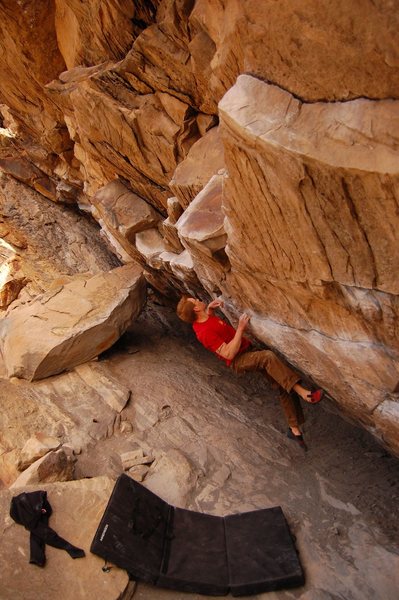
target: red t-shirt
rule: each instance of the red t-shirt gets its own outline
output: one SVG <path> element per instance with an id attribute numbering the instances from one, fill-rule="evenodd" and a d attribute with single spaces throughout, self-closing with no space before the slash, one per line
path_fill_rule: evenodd
<path id="1" fill-rule="evenodd" d="M 218 317 L 212 315 L 204 322 L 193 322 L 193 328 L 197 338 L 204 347 L 213 352 L 229 366 L 232 361 L 224 358 L 216 352 L 223 343 L 229 343 L 233 338 L 236 332 L 233 327 Z M 239 353 L 247 349 L 251 344 L 249 340 L 243 336 L 238 354 Z"/>

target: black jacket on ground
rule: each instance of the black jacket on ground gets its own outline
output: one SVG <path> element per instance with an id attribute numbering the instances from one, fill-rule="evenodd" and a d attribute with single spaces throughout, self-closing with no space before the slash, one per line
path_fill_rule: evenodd
<path id="1" fill-rule="evenodd" d="M 30 539 L 30 563 L 43 567 L 45 563 L 45 544 L 58 548 L 66 550 L 72 558 L 77 558 L 84 557 L 85 554 L 83 550 L 74 546 L 58 535 L 48 524 L 49 518 L 52 513 L 52 509 L 47 499 L 47 491 L 40 491 L 30 492 L 31 493 L 24 492 L 12 498 L 10 510 L 10 515 L 15 522 L 22 525 L 31 532 Z"/>

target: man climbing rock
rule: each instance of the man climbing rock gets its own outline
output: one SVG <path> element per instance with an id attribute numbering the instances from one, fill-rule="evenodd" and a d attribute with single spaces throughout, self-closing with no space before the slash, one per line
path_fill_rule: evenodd
<path id="1" fill-rule="evenodd" d="M 192 324 L 193 329 L 198 339 L 204 347 L 213 352 L 238 374 L 249 371 L 260 371 L 271 381 L 280 385 L 280 402 L 289 426 L 287 436 L 298 442 L 303 449 L 307 450 L 300 426 L 305 422 L 299 398 L 313 404 L 319 402 L 322 396 L 322 389 L 312 392 L 301 385 L 299 376 L 279 359 L 271 350 L 252 349 L 250 340 L 243 336 L 250 319 L 245 313 L 240 316 L 236 330 L 223 320 L 214 315 L 214 309 L 221 307 L 223 303 L 219 300 L 214 300 L 207 305 L 199 299 L 183 296 L 177 305 L 177 315 L 184 321 Z"/>

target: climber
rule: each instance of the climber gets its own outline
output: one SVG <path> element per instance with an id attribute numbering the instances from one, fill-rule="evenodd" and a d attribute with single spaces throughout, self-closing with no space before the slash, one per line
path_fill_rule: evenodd
<path id="1" fill-rule="evenodd" d="M 264 350 L 252 349 L 250 340 L 243 335 L 248 325 L 250 317 L 244 313 L 239 317 L 238 325 L 236 330 L 223 320 L 214 315 L 214 310 L 223 306 L 223 302 L 219 299 L 211 301 L 208 305 L 200 300 L 192 297 L 183 296 L 177 306 L 177 314 L 182 320 L 191 324 L 198 339 L 203 346 L 213 352 L 237 373 L 242 373 L 248 371 L 261 371 L 272 383 L 280 385 L 280 402 L 289 426 L 287 436 L 297 442 L 306 451 L 307 449 L 300 426 L 305 422 L 299 398 L 312 404 L 319 402 L 322 398 L 323 392 L 319 389 L 312 392 L 301 385 L 300 378 L 292 369 L 287 366 L 270 350 Z"/>

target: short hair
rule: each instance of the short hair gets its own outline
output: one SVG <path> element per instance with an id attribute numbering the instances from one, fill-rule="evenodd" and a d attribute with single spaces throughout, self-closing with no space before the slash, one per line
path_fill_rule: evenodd
<path id="1" fill-rule="evenodd" d="M 189 297 L 183 296 L 178 303 L 176 311 L 179 318 L 184 321 L 191 324 L 195 322 L 196 318 L 196 314 L 194 309 L 195 307 L 194 303 L 189 300 Z"/>

